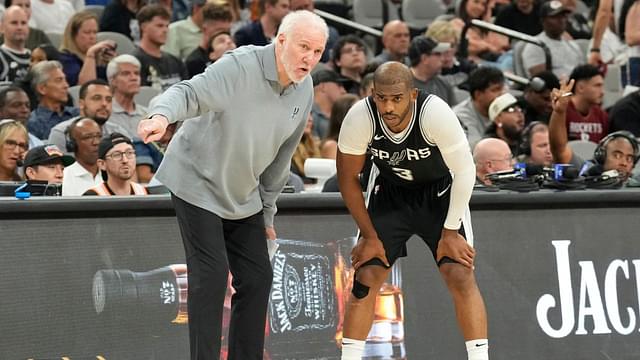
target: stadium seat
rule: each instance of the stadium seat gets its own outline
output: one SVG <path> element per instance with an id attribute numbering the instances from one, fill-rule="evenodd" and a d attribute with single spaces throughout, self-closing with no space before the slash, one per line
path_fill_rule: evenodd
<path id="1" fill-rule="evenodd" d="M 425 29 L 439 16 L 445 14 L 446 8 L 444 4 L 439 0 L 403 0 L 402 5 L 402 14 L 405 22 L 412 28 L 421 30 Z"/>
<path id="2" fill-rule="evenodd" d="M 363 25 L 375 28 L 380 29 L 384 26 L 383 11 L 383 5 L 388 7 L 388 20 L 394 20 L 399 18 L 398 9 L 395 5 L 391 5 L 387 0 L 353 0 L 353 15 L 354 21 Z"/>
<path id="3" fill-rule="evenodd" d="M 96 15 L 99 20 L 101 19 L 102 14 L 104 10 L 104 6 L 102 5 L 86 5 L 83 10 L 86 11 L 90 12 Z"/>
<path id="4" fill-rule="evenodd" d="M 589 141 L 581 140 L 573 140 L 568 142 L 569 147 L 571 148 L 574 154 L 585 160 L 592 159 L 593 157 L 594 151 L 597 146 L 597 144 L 593 142 Z"/>
<path id="5" fill-rule="evenodd" d="M 79 105 L 79 92 L 81 85 L 76 85 L 68 88 L 68 92 L 72 99 L 74 104 L 74 106 L 78 107 Z"/>
<path id="6" fill-rule="evenodd" d="M 155 97 L 161 93 L 162 92 L 158 90 L 149 86 L 141 86 L 140 91 L 135 97 L 135 102 L 146 107 L 148 107 L 150 101 Z"/>
<path id="7" fill-rule="evenodd" d="M 623 91 L 621 79 L 621 69 L 619 65 L 613 64 L 609 64 L 607 67 L 607 71 L 604 80 L 604 96 L 602 104 L 602 107 L 606 109 L 612 106 L 622 97 Z"/>
<path id="8" fill-rule="evenodd" d="M 57 49 L 61 46 L 63 38 L 63 34 L 62 33 L 52 32 L 47 32 L 46 34 L 47 36 L 50 40 L 52 45 Z"/>
<path id="9" fill-rule="evenodd" d="M 522 41 L 518 41 L 513 44 L 513 57 L 514 73 L 519 76 L 523 77 L 528 78 L 528 73 L 524 68 L 522 56 L 526 43 Z"/>
<path id="10" fill-rule="evenodd" d="M 116 49 L 117 54 L 132 54 L 136 47 L 132 40 L 126 36 L 120 33 L 114 32 L 97 32 L 97 41 L 109 40 L 113 40 L 117 45 L 117 51 Z"/>
<path id="11" fill-rule="evenodd" d="M 575 39 L 574 41 L 578 44 L 583 54 L 583 58 L 586 59 L 588 58 L 590 45 L 590 39 Z"/>

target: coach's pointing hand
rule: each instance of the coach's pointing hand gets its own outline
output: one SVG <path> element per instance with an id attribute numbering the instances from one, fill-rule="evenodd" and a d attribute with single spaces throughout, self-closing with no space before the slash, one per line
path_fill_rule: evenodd
<path id="1" fill-rule="evenodd" d="M 150 118 L 141 120 L 138 126 L 137 132 L 140 139 L 147 143 L 160 140 L 165 132 L 168 125 L 168 119 L 164 116 L 159 114 L 155 114 Z"/>

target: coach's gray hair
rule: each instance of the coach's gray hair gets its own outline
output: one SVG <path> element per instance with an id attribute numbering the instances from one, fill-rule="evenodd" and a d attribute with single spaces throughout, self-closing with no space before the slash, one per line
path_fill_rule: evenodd
<path id="1" fill-rule="evenodd" d="M 107 78 L 109 82 L 118 74 L 119 70 L 119 64 L 131 64 L 141 68 L 141 63 L 136 57 L 129 54 L 123 54 L 114 58 L 108 63 L 106 71 Z"/>
<path id="2" fill-rule="evenodd" d="M 30 71 L 32 76 L 31 82 L 30 84 L 35 93 L 39 95 L 37 91 L 37 85 L 46 83 L 49 79 L 52 71 L 56 69 L 64 70 L 62 65 L 59 61 L 51 60 L 40 62 L 33 66 Z"/>
<path id="3" fill-rule="evenodd" d="M 282 34 L 288 34 L 293 32 L 297 26 L 303 25 L 306 29 L 316 29 L 321 31 L 325 34 L 325 38 L 329 38 L 329 31 L 326 22 L 319 16 L 307 10 L 292 11 L 284 17 L 279 27 L 277 35 Z"/>

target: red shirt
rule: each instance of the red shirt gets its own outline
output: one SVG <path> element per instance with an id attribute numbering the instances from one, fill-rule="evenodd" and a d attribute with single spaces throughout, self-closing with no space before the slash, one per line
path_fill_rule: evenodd
<path id="1" fill-rule="evenodd" d="M 578 112 L 573 103 L 570 101 L 567 108 L 566 121 L 568 136 L 568 140 L 586 140 L 597 143 L 608 134 L 609 128 L 608 114 L 599 106 L 595 105 L 590 108 L 589 113 L 585 116 Z"/>

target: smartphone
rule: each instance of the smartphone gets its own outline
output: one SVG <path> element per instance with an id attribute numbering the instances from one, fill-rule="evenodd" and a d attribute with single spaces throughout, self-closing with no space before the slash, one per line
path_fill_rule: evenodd
<path id="1" fill-rule="evenodd" d="M 105 58 L 109 60 L 115 56 L 116 55 L 117 43 L 114 43 L 113 46 L 109 46 L 103 49 L 103 58 Z"/>

